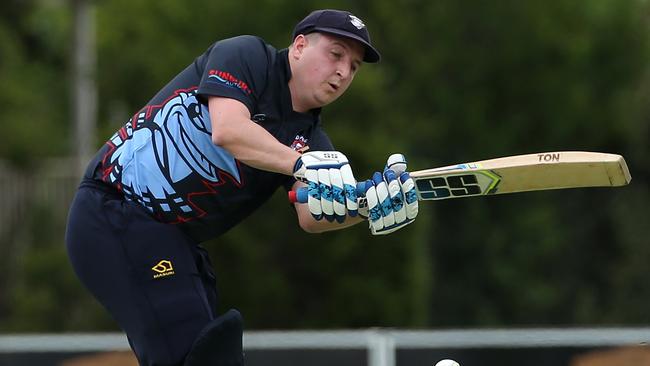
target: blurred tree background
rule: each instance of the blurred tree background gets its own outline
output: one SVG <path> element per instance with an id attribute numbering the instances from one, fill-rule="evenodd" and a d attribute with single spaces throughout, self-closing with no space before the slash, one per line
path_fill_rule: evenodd
<path id="1" fill-rule="evenodd" d="M 278 0 L 242 1 L 154 1 L 96 0 L 97 42 L 98 129 L 92 146 L 98 147 L 172 77 L 216 40 L 241 34 L 257 34 L 280 49 L 288 46 L 293 26 L 314 8 L 347 8 L 364 20 L 384 58 L 379 65 L 364 65 L 346 96 L 324 110 L 324 125 L 338 149 L 349 155 L 357 177 L 369 176 L 391 152 L 405 152 L 414 170 L 466 161 L 542 151 L 573 150 L 616 152 L 626 156 L 633 178 L 632 184 L 624 188 L 537 192 L 423 204 L 417 222 L 388 237 L 371 237 L 364 225 L 333 233 L 312 236 L 301 232 L 283 191 L 233 231 L 207 244 L 215 264 L 223 306 L 242 309 L 248 328 L 452 327 L 649 324 L 650 285 L 647 280 L 650 256 L 649 29 L 650 2 L 644 0 L 518 1 L 395 0 L 313 1 Z M 0 332 L 116 330 L 116 326 L 82 288 L 69 267 L 64 248 L 65 214 L 78 177 L 52 184 L 45 172 L 70 170 L 63 159 L 75 152 L 71 106 L 72 0 L 7 0 L 0 11 L 0 164 L 2 205 L 0 235 Z M 14 186 L 28 189 L 30 199 L 19 200 Z M 40 192 L 44 187 L 60 192 L 58 200 Z"/>

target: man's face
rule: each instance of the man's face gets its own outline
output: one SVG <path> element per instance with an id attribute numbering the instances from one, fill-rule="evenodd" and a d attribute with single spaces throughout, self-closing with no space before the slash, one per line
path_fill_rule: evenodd
<path id="1" fill-rule="evenodd" d="M 294 110 L 301 112 L 324 106 L 332 102 L 342 95 L 348 88 L 361 64 L 364 54 L 364 49 L 361 43 L 347 38 L 321 33 L 314 33 L 304 37 L 300 36 L 296 38 L 290 57 L 292 61 L 292 100 L 294 104 Z"/>

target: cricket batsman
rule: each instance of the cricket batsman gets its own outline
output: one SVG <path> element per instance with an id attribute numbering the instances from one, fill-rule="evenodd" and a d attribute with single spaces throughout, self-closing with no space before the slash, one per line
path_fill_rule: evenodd
<path id="1" fill-rule="evenodd" d="M 403 155 L 394 155 L 383 170 L 374 174 L 364 192 L 356 193 L 356 181 L 348 158 L 335 148 L 322 127 L 320 109 L 337 99 L 347 90 L 363 62 L 376 64 L 380 59 L 363 21 L 349 12 L 331 9 L 314 11 L 296 25 L 290 47 L 278 50 L 256 36 L 241 36 L 217 41 L 170 81 L 100 148 L 88 167 L 70 208 L 66 236 L 67 252 L 77 276 L 124 330 L 140 365 L 243 365 L 241 314 L 234 309 L 219 315 L 216 283 L 212 264 L 201 242 L 220 236 L 262 205 L 280 186 L 288 191 L 308 186 L 309 196 L 307 204 L 294 204 L 300 228 L 311 233 L 341 229 L 367 220 L 372 234 L 388 234 L 414 221 L 418 207 Z"/>

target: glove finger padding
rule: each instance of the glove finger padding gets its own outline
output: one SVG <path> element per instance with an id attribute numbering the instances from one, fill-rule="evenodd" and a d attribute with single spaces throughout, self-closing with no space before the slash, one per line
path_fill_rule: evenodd
<path id="1" fill-rule="evenodd" d="M 310 211 L 312 215 L 316 220 L 320 220 L 322 217 L 321 194 L 320 187 L 318 181 L 318 171 L 309 169 L 305 173 L 305 178 L 308 183 L 308 206 Z"/>
<path id="2" fill-rule="evenodd" d="M 357 215 L 356 191 L 348 194 L 348 186 L 355 187 L 356 183 L 347 159 L 342 153 L 334 151 L 321 152 L 317 151 L 304 153 L 295 163 L 293 173 L 295 178 L 308 184 L 308 207 L 313 217 L 318 221 L 324 217 L 329 221 L 344 222 L 348 209 L 352 210 L 351 215 Z"/>
<path id="3" fill-rule="evenodd" d="M 404 203 L 404 197 L 400 183 L 394 171 L 388 168 L 384 173 L 384 178 L 388 185 L 388 189 L 393 210 L 395 219 L 395 223 L 400 223 L 406 220 L 406 211 Z"/>
<path id="4" fill-rule="evenodd" d="M 419 208 L 417 196 L 414 181 L 407 172 L 403 172 L 400 176 L 399 180 L 401 189 L 404 195 L 405 209 L 407 219 L 415 219 L 418 213 Z"/>
<path id="5" fill-rule="evenodd" d="M 375 185 L 371 180 L 367 182 L 371 184 L 366 184 L 365 197 L 367 206 L 368 214 L 368 219 L 371 228 L 375 228 L 378 230 L 383 228 L 383 221 L 382 216 Z"/>
<path id="6" fill-rule="evenodd" d="M 347 209 L 350 216 L 356 216 L 358 208 L 357 198 L 356 180 L 353 175 L 352 170 L 349 164 L 341 167 L 340 171 L 342 179 L 343 184 L 343 188 L 345 196 L 345 204 Z"/>
<path id="7" fill-rule="evenodd" d="M 375 173 L 372 181 L 374 188 L 367 189 L 366 195 L 369 212 L 370 230 L 373 235 L 384 235 L 395 231 L 413 222 L 418 212 L 418 202 L 414 182 L 410 176 L 406 171 L 407 165 L 404 156 L 400 154 L 393 154 L 389 159 L 384 170 L 383 174 Z M 399 174 L 394 171 L 393 168 L 398 170 Z"/>
<path id="8" fill-rule="evenodd" d="M 391 201 L 391 198 L 388 189 L 388 185 L 381 173 L 375 172 L 373 175 L 373 183 L 375 184 L 378 201 L 381 212 L 383 223 L 383 227 L 388 227 L 395 224 L 395 218 Z"/>
<path id="9" fill-rule="evenodd" d="M 334 213 L 333 209 L 332 196 L 332 189 L 329 169 L 319 169 L 318 172 L 319 189 L 321 197 L 321 204 L 323 216 L 329 221 L 332 221 Z"/>
<path id="10" fill-rule="evenodd" d="M 342 176 L 340 170 L 330 169 L 329 173 L 330 175 L 331 186 L 332 196 L 332 201 L 334 214 L 337 221 L 341 222 L 340 220 L 345 217 L 346 213 L 346 200 Z"/>
<path id="11" fill-rule="evenodd" d="M 405 210 L 403 202 L 403 196 L 399 182 L 396 178 L 389 173 L 388 177 L 390 181 L 388 183 L 384 180 L 385 176 L 378 172 L 373 174 L 373 179 L 367 182 L 365 196 L 369 213 L 368 219 L 371 233 L 374 235 L 384 235 L 395 231 L 404 226 L 413 220 L 406 222 Z M 398 209 L 401 204 L 401 221 L 396 222 L 395 208 L 392 202 L 397 202 Z"/>

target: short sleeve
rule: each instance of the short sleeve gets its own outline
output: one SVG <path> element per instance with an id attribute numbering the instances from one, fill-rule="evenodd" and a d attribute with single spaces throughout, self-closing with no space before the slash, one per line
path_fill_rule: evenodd
<path id="1" fill-rule="evenodd" d="M 255 107 L 258 97 L 266 86 L 270 62 L 269 51 L 262 39 L 252 36 L 239 36 L 216 42 L 207 52 L 207 60 L 203 69 L 197 93 L 204 96 L 220 96 L 235 99 L 243 103 L 249 110 L 251 114 L 255 114 Z"/>

